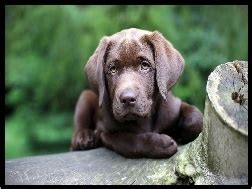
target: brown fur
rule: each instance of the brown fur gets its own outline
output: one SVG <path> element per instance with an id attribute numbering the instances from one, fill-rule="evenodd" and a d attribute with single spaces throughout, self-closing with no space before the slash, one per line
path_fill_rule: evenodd
<path id="1" fill-rule="evenodd" d="M 202 129 L 202 114 L 196 107 L 183 102 L 178 98 L 172 95 L 170 90 L 179 78 L 183 71 L 184 67 L 184 60 L 180 53 L 158 32 L 152 32 L 131 28 L 102 39 L 96 50 L 87 63 L 85 69 L 89 82 L 91 90 L 86 90 L 82 93 L 76 106 L 75 117 L 75 128 L 72 140 L 71 150 L 81 150 L 95 148 L 103 145 L 113 150 L 126 157 L 133 158 L 145 157 L 154 158 L 162 158 L 172 156 L 177 150 L 177 142 L 184 143 L 190 142 L 198 136 Z"/>

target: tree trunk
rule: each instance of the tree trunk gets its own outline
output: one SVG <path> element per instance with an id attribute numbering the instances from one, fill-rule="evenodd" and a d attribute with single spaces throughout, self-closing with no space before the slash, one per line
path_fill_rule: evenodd
<path id="1" fill-rule="evenodd" d="M 207 94 L 205 112 L 205 126 L 208 130 L 208 168 L 216 174 L 220 174 L 229 177 L 248 177 L 248 66 L 247 62 L 237 61 L 233 62 L 224 64 L 219 66 L 209 77 L 207 85 Z"/>
<path id="2" fill-rule="evenodd" d="M 206 89 L 207 92 L 204 115 L 203 130 L 199 137 L 192 143 L 187 148 L 183 153 L 183 155 L 178 157 L 177 170 L 178 173 L 183 176 L 191 176 L 196 184 L 248 184 L 248 63 L 245 61 L 235 61 L 220 65 L 209 75 Z M 188 166 L 190 167 L 194 174 L 188 174 Z"/>

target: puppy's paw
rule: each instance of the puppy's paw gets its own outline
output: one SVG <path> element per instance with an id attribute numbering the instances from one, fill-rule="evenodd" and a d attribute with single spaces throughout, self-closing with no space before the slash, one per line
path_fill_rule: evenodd
<path id="1" fill-rule="evenodd" d="M 73 137 L 71 146 L 70 150 L 72 151 L 77 150 L 86 150 L 96 148 L 100 145 L 99 138 L 98 134 L 93 130 L 83 130 L 85 131 L 77 132 L 75 133 Z"/>
<path id="2" fill-rule="evenodd" d="M 163 134 L 156 134 L 156 133 L 151 136 L 151 140 L 153 141 L 154 145 L 153 151 L 153 155 L 158 158 L 164 158 L 169 157 L 176 153 L 177 151 L 177 144 L 170 136 Z"/>
<path id="3" fill-rule="evenodd" d="M 184 102 L 182 102 L 181 107 L 181 114 L 180 116 L 178 125 L 176 129 L 177 133 L 176 135 L 177 135 L 176 141 L 181 144 L 185 144 L 192 141 L 196 138 L 197 138 L 200 133 L 201 133 L 203 126 L 203 115 L 197 107 L 190 105 Z"/>

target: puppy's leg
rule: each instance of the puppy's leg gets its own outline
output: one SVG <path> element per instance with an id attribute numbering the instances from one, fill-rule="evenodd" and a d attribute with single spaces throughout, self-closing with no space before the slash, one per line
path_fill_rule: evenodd
<path id="1" fill-rule="evenodd" d="M 182 144 L 184 144 L 192 141 L 199 135 L 202 130 L 203 122 L 203 116 L 201 112 L 194 106 L 188 104 L 182 101 L 180 111 L 180 115 L 178 125 L 175 129 L 176 137 L 175 136 L 176 141 Z"/>
<path id="2" fill-rule="evenodd" d="M 103 142 L 104 145 L 120 154 L 125 157 L 132 158 L 139 158 L 143 157 L 154 158 L 166 158 L 172 156 L 177 150 L 177 145 L 175 141 L 170 137 L 168 135 L 148 132 L 149 133 L 144 133 L 138 134 L 126 132 L 117 132 L 115 133 L 101 133 L 101 138 Z"/>
<path id="3" fill-rule="evenodd" d="M 98 97 L 95 93 L 90 90 L 84 90 L 81 94 L 77 103 L 75 111 L 74 120 L 74 132 L 72 137 L 71 146 L 70 150 L 82 150 L 95 148 L 99 146 L 100 144 L 99 134 L 96 130 L 95 131 L 96 127 L 98 108 Z"/>

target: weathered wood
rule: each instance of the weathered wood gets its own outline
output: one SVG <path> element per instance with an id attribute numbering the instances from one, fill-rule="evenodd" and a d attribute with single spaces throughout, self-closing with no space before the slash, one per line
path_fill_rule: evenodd
<path id="1" fill-rule="evenodd" d="M 191 144 L 187 148 L 178 158 L 178 165 L 184 165 L 182 166 L 178 166 L 177 172 L 183 175 L 188 176 L 186 172 L 186 168 L 188 165 L 196 170 L 191 176 L 196 184 L 248 184 L 248 100 L 248 63 L 244 61 L 235 61 L 220 65 L 209 75 L 206 89 L 207 91 L 207 95 L 205 105 L 203 130 L 199 137 Z"/>
<path id="2" fill-rule="evenodd" d="M 184 146 L 180 146 L 177 153 L 170 158 L 157 160 L 142 158 L 144 159 L 127 159 L 109 150 L 102 148 L 86 151 L 65 153 L 52 155 L 22 158 L 14 160 L 9 160 L 5 162 L 5 183 L 8 184 L 248 184 L 248 146 L 247 142 L 248 132 L 248 101 L 247 97 L 248 81 L 247 62 L 241 61 L 236 61 L 218 66 L 211 74 L 208 79 L 207 86 L 207 95 L 205 105 L 203 130 L 196 140 Z"/>
<path id="3" fill-rule="evenodd" d="M 207 105 L 204 110 L 208 109 L 208 115 L 205 117 L 208 130 L 208 165 L 211 170 L 217 174 L 224 175 L 228 177 L 243 177 L 248 176 L 248 102 L 248 63 L 244 61 L 234 61 L 218 66 L 215 70 L 209 77 L 207 85 Z"/>
<path id="4" fill-rule="evenodd" d="M 209 100 L 215 111 L 224 122 L 230 127 L 242 134 L 248 136 L 248 63 L 244 61 L 233 61 L 235 62 L 230 62 L 221 65 L 216 68 L 214 72 L 211 73 L 208 79 L 207 87 L 206 88 Z M 208 119 L 212 119 L 212 117 L 205 117 Z"/>

